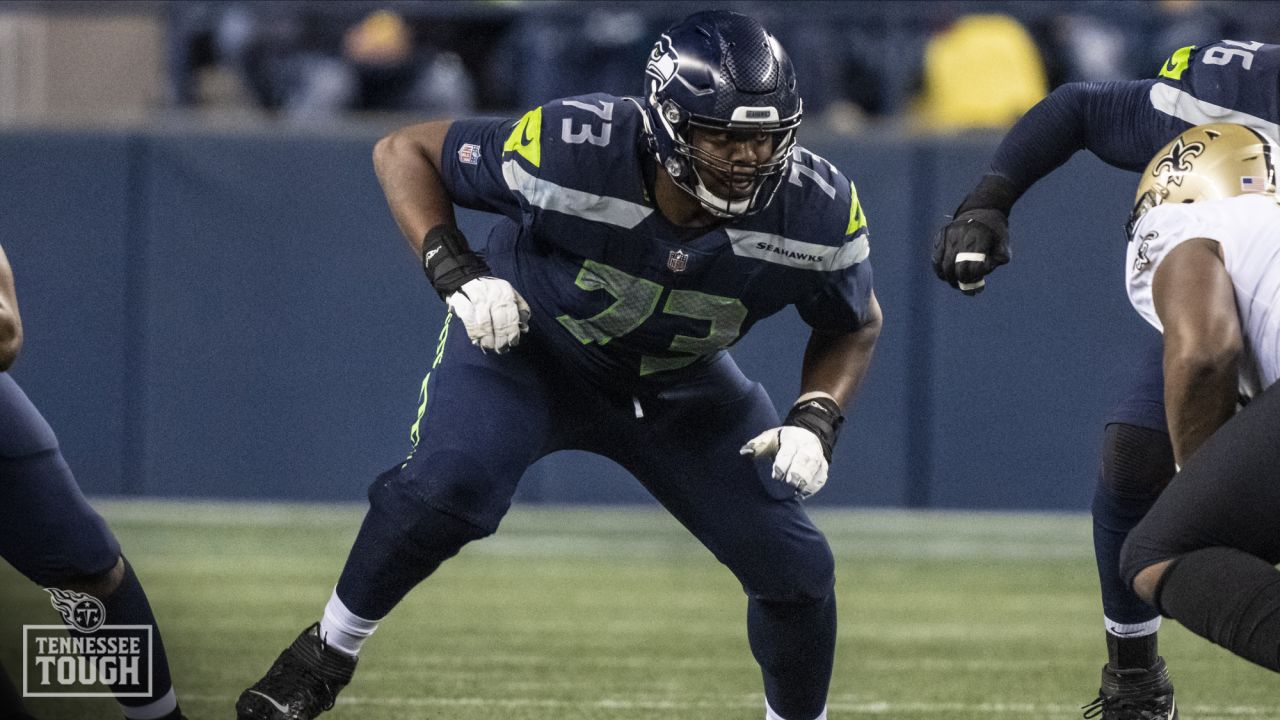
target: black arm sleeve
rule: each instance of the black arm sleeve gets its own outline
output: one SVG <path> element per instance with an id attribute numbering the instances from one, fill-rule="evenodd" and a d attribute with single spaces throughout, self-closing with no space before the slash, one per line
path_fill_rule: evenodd
<path id="1" fill-rule="evenodd" d="M 1156 151 L 1185 126 L 1183 122 L 1155 110 L 1150 101 L 1150 90 L 1157 80 L 1073 83 L 1060 86 L 1026 113 L 1007 134 L 996 151 L 989 172 L 1004 179 L 1013 195 L 1009 206 L 1039 180 L 1067 161 L 1077 151 L 1087 149 L 1108 164 L 1126 170 L 1141 171 Z"/>

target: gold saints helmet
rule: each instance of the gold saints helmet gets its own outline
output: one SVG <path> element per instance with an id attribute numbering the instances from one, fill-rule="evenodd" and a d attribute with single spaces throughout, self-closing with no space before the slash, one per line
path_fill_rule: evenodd
<path id="1" fill-rule="evenodd" d="M 1197 126 L 1183 132 L 1158 152 L 1144 170 L 1139 183 L 1134 206 L 1126 227 L 1126 234 L 1130 239 L 1137 223 L 1149 209 L 1165 203 L 1183 203 L 1224 198 L 1253 193 L 1276 195 L 1276 163 L 1280 158 L 1280 147 L 1263 135 L 1242 124 L 1217 123 Z"/>

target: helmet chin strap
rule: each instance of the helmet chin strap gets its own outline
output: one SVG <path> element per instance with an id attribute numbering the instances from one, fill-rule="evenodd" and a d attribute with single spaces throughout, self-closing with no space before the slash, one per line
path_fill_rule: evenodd
<path id="1" fill-rule="evenodd" d="M 731 200 L 715 194 L 708 189 L 702 180 L 696 168 L 691 168 L 694 176 L 693 193 L 707 210 L 718 217 L 727 218 L 741 216 L 747 212 L 763 187 L 763 182 L 757 182 L 755 188 L 749 197 L 738 200 Z"/>
<path id="2" fill-rule="evenodd" d="M 716 195 L 706 188 L 699 178 L 695 183 L 695 194 L 707 210 L 720 217 L 734 217 L 745 213 L 754 197 L 734 201 Z"/>

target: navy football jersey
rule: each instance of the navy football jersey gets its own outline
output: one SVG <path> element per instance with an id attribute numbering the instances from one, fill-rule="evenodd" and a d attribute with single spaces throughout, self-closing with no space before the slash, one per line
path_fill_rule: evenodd
<path id="1" fill-rule="evenodd" d="M 445 139 L 441 174 L 453 201 L 461 206 L 505 215 L 490 237 L 485 255 L 495 275 L 510 281 L 532 308 L 531 332 L 594 377 L 618 381 L 640 377 L 661 380 L 662 374 L 699 363 L 738 341 L 754 323 L 792 304 L 814 329 L 837 334 L 855 330 L 865 321 L 872 285 L 866 222 L 853 184 L 828 162 L 799 146 L 771 204 L 759 213 L 703 228 L 679 228 L 665 219 L 651 196 L 643 108 L 635 98 L 594 94 L 553 101 L 514 120 L 469 120 L 454 122 Z"/>
<path id="2" fill-rule="evenodd" d="M 1149 156 L 1188 126 L 1218 122 L 1228 122 L 1248 125 L 1280 142 L 1280 70 L 1280 46 L 1251 41 L 1225 40 L 1202 47 L 1189 46 L 1176 51 L 1161 68 L 1157 83 L 1147 95 L 1154 111 L 1182 122 L 1169 127 L 1169 132 L 1160 134 L 1158 145 L 1151 150 Z"/>
<path id="3" fill-rule="evenodd" d="M 1029 111 L 1004 138 L 993 159 L 991 171 L 1010 180 L 1019 195 L 1079 150 L 1087 149 L 1112 166 L 1140 172 L 1159 149 L 1189 127 L 1212 122 L 1228 122 L 1247 125 L 1280 142 L 1280 46 L 1253 41 L 1225 40 L 1201 47 L 1189 46 L 1176 51 L 1162 66 L 1156 79 L 1128 81 L 1073 83 L 1063 85 Z"/>

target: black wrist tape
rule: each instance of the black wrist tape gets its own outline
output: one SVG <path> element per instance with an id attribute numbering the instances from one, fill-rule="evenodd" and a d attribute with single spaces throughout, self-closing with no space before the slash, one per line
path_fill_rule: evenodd
<path id="1" fill-rule="evenodd" d="M 801 427 L 814 433 L 819 438 L 825 458 L 830 464 L 832 456 L 832 449 L 836 441 L 841 426 L 844 420 L 839 405 L 832 399 L 819 396 L 800 402 L 793 406 L 782 424 Z"/>
<path id="2" fill-rule="evenodd" d="M 490 269 L 481 257 L 469 248 L 465 237 L 459 229 L 450 226 L 440 225 L 429 230 L 423 241 L 423 267 L 428 280 L 443 300 L 470 280 L 491 274 Z"/>

